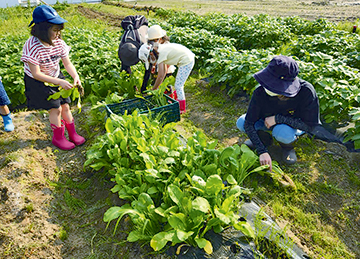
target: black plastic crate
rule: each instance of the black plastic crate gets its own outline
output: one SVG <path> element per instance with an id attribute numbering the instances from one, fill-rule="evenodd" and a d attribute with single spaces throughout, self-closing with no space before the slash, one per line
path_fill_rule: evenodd
<path id="1" fill-rule="evenodd" d="M 156 115 L 161 114 L 161 118 L 163 122 L 167 123 L 180 121 L 180 113 L 179 104 L 177 101 L 165 94 L 164 95 L 166 98 L 168 104 L 160 107 L 154 107 L 150 102 L 153 95 L 145 96 L 145 100 L 141 98 L 137 98 L 126 100 L 120 103 L 114 104 L 110 104 L 106 105 L 106 108 L 108 116 L 113 113 L 113 114 L 122 115 L 127 111 L 128 114 L 130 114 L 137 109 L 142 110 L 139 114 L 145 114 L 150 112 L 153 117 L 158 116 Z"/>

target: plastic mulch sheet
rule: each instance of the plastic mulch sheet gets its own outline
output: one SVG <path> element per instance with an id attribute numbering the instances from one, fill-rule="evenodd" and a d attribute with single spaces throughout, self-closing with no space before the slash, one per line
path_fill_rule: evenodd
<path id="1" fill-rule="evenodd" d="M 263 258 L 306 259 L 310 258 L 296 245 L 285 235 L 283 230 L 265 213 L 261 209 L 254 201 L 243 203 L 240 209 L 239 216 L 251 224 L 256 231 L 257 234 L 261 233 L 263 240 L 269 240 L 267 250 L 272 250 L 269 244 L 276 244 L 276 248 L 272 249 L 275 251 L 269 256 L 263 254 L 255 248 L 254 242 L 248 242 L 242 232 L 229 228 L 218 234 L 209 231 L 205 236 L 213 245 L 213 253 L 210 255 L 206 254 L 203 250 L 196 247 L 182 246 L 180 249 L 179 246 L 172 247 L 167 250 L 167 254 L 172 255 L 177 255 L 177 258 L 182 259 L 248 259 Z"/>

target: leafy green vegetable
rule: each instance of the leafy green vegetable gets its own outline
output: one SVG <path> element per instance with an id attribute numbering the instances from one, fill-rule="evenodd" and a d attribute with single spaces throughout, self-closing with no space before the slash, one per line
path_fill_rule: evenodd
<path id="1" fill-rule="evenodd" d="M 79 91 L 77 87 L 74 87 L 70 89 L 66 90 L 59 87 L 59 91 L 49 96 L 47 100 L 56 99 L 61 98 L 59 97 L 66 98 L 71 97 L 71 100 L 74 101 L 77 99 L 77 106 L 79 110 L 80 113 L 81 111 L 81 99 Z"/>

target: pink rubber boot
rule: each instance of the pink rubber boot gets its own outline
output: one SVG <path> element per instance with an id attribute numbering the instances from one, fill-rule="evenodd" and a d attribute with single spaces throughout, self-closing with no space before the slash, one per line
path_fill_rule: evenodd
<path id="1" fill-rule="evenodd" d="M 74 148 L 75 148 L 75 144 L 67 140 L 64 135 L 65 130 L 65 126 L 63 124 L 59 127 L 53 124 L 51 124 L 51 127 L 53 131 L 53 136 L 52 141 L 53 145 L 63 150 L 70 150 Z"/>
<path id="2" fill-rule="evenodd" d="M 66 129 L 67 129 L 70 141 L 71 141 L 77 145 L 77 146 L 81 145 L 85 142 L 85 138 L 81 137 L 83 136 L 78 135 L 75 129 L 74 119 L 71 123 L 65 122 L 67 121 L 62 120 L 65 125 Z"/>
<path id="3" fill-rule="evenodd" d="M 181 100 L 177 101 L 179 102 L 180 113 L 182 114 L 186 112 L 186 100 Z"/>

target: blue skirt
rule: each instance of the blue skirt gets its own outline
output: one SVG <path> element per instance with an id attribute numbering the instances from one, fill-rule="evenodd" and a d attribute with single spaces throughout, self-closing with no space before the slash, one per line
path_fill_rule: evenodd
<path id="1" fill-rule="evenodd" d="M 10 105 L 9 104 L 11 103 L 9 98 L 1 81 L 1 77 L 0 79 L 0 106 Z"/>

